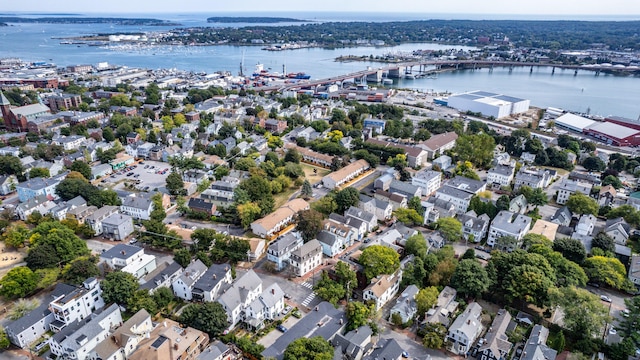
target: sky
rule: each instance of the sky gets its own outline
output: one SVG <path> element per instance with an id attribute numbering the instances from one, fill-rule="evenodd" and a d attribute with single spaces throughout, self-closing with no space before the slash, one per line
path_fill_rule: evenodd
<path id="1" fill-rule="evenodd" d="M 115 0 L 103 1 L 69 0 L 48 1 L 40 0 L 24 0 L 16 1 L 2 0 L 1 12 L 40 12 L 93 13 L 185 13 L 202 12 L 207 14 L 222 12 L 249 12 L 253 15 L 257 12 L 308 12 L 313 11 L 334 12 L 338 11 L 351 12 L 378 12 L 443 14 L 552 15 L 558 16 L 567 15 L 591 15 L 595 16 L 610 15 L 640 15 L 640 1 L 634 0 L 465 0 L 346 0 L 239 0 L 233 1 L 211 0 Z"/>

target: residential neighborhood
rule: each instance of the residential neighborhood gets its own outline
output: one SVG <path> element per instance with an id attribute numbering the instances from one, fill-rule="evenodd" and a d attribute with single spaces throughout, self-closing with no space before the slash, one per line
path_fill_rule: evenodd
<path id="1" fill-rule="evenodd" d="M 541 135 L 543 128 L 504 119 L 514 130 L 497 132 L 498 122 L 437 105 L 436 110 L 394 102 L 412 92 L 392 89 L 384 92 L 384 101 L 361 101 L 329 84 L 318 90 L 323 96 L 306 90 L 267 93 L 238 87 L 231 79 L 199 85 L 159 86 L 157 81 L 133 82 L 140 73 L 112 68 L 85 79 L 75 74 L 57 88 L 35 93 L 44 101 L 20 106 L 14 100 L 30 93 L 2 87 L 0 105 L 7 133 L 0 135 L 1 324 L 9 351 L 42 359 L 292 359 L 294 348 L 330 347 L 330 359 L 403 359 L 554 360 L 561 357 L 623 359 L 622 354 L 639 357 L 640 219 L 640 157 L 614 152 L 576 134 Z M 357 97 L 370 91 L 356 87 Z"/>

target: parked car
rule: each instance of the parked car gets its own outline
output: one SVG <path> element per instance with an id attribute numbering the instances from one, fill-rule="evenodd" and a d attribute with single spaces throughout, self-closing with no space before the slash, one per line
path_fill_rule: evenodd
<path id="1" fill-rule="evenodd" d="M 624 309 L 620 311 L 621 315 L 624 317 L 629 317 L 630 315 L 630 311 L 628 309 Z"/>
<path id="2" fill-rule="evenodd" d="M 292 309 L 292 307 L 291 306 L 287 306 L 283 309 L 282 314 L 284 315 L 288 314 Z"/>
<path id="3" fill-rule="evenodd" d="M 287 328 L 282 325 L 279 325 L 275 328 L 278 330 L 284 333 L 288 330 Z"/>
<path id="4" fill-rule="evenodd" d="M 610 303 L 612 302 L 612 299 L 605 295 L 601 295 L 600 298 L 603 301 Z"/>

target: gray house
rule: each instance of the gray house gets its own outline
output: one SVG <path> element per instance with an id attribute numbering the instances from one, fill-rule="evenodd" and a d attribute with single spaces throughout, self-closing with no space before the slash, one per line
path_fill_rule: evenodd
<path id="1" fill-rule="evenodd" d="M 417 306 L 415 301 L 415 297 L 420 290 L 414 285 L 409 285 L 403 292 L 397 300 L 396 303 L 390 311 L 391 318 L 394 314 L 398 314 L 401 318 L 403 324 L 408 322 L 410 320 L 416 315 L 417 311 Z"/>
<path id="2" fill-rule="evenodd" d="M 102 221 L 102 225 L 103 235 L 108 238 L 119 241 L 121 241 L 125 239 L 134 232 L 132 217 L 125 214 L 120 214 L 114 213 L 106 218 Z"/>

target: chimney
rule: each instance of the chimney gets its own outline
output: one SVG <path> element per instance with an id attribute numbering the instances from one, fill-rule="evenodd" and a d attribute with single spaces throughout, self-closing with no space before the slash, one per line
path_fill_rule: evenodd
<path id="1" fill-rule="evenodd" d="M 217 275 L 215 274 L 213 274 L 213 279 L 217 279 Z"/>
<path id="2" fill-rule="evenodd" d="M 470 325 L 471 321 L 469 320 L 467 320 L 467 325 Z"/>
<path id="3" fill-rule="evenodd" d="M 174 345 L 174 350 L 178 350 L 178 346 L 179 346 L 176 342 Z"/>
<path id="4" fill-rule="evenodd" d="M 275 290 L 273 287 L 271 291 L 272 295 L 275 295 Z"/>
<path id="5" fill-rule="evenodd" d="M 166 329 L 167 325 L 167 322 L 165 321 L 164 320 L 163 325 Z"/>

